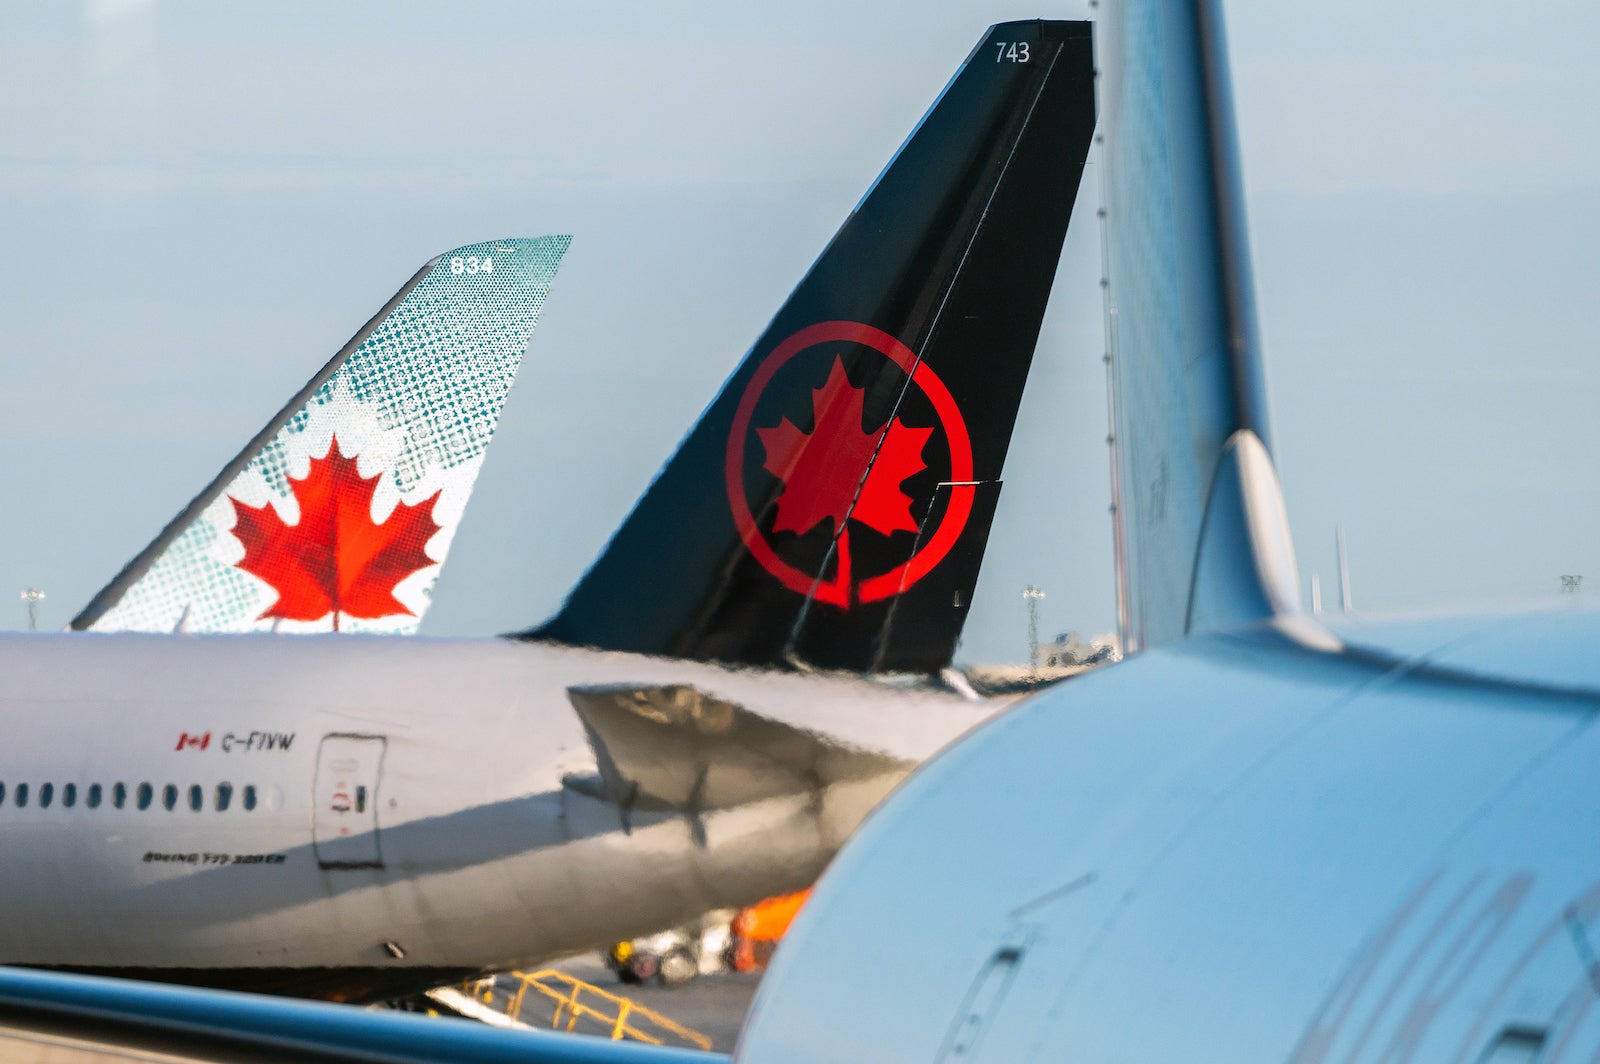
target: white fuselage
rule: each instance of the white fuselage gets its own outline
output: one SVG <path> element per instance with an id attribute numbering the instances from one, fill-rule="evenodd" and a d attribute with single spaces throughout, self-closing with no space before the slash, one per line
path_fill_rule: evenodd
<path id="1" fill-rule="evenodd" d="M 7 737 L 0 751 L 0 901 L 0 961 L 39 966 L 136 971 L 193 981 L 366 996 L 440 975 L 509 967 L 657 928 L 719 905 L 740 903 L 807 884 L 903 770 L 807 795 L 772 799 L 698 816 L 620 811 L 562 780 L 595 773 L 595 757 L 565 692 L 571 685 L 687 683 L 760 714 L 908 763 L 920 761 L 989 711 L 927 687 L 899 689 L 850 678 L 765 672 L 509 641 L 403 640 L 379 637 L 71 635 L 0 637 L 0 709 Z"/>

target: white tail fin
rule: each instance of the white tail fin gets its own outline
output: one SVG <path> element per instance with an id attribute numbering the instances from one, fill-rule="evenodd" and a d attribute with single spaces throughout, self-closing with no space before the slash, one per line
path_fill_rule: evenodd
<path id="1" fill-rule="evenodd" d="M 498 417 L 570 237 L 494 241 L 459 248 L 428 262 L 153 541 L 71 622 L 74 629 L 202 632 L 359 630 L 404 633 L 416 630 L 497 425 Z"/>

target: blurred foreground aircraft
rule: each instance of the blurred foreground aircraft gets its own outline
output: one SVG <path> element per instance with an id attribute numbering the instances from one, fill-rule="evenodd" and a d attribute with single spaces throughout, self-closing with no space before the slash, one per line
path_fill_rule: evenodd
<path id="1" fill-rule="evenodd" d="M 1011 433 L 1094 125 L 1092 47 L 1086 23 L 1022 22 L 993 27 L 813 266 L 558 614 L 537 630 L 498 640 L 104 634 L 0 637 L 0 849 L 0 960 L 18 964 L 359 999 L 391 996 L 616 940 L 809 884 L 872 805 L 912 767 L 990 711 L 927 679 L 948 664 L 969 607 Z M 233 510 L 232 536 L 249 560 L 253 528 L 323 510 L 318 485 L 372 477 L 335 425 L 287 458 L 271 485 L 196 501 L 202 512 Z M 309 566 L 299 554 L 260 608 L 351 613 L 345 599 L 298 597 Z M 403 494 L 387 521 L 416 521 L 428 501 Z M 380 506 L 360 502 L 347 517 L 367 536 Z"/>
<path id="2" fill-rule="evenodd" d="M 414 632 L 424 613 L 569 237 L 493 241 L 459 248 L 429 261 L 316 375 L 176 518 L 70 623 L 73 630 L 162 632 L 329 631 Z"/>
<path id="3" fill-rule="evenodd" d="M 770 969 L 741 1038 L 739 1061 L 1199 1061 L 1319 1064 L 1594 1061 L 1600 1050 L 1600 783 L 1600 614 L 1579 608 L 1385 622 L 1341 618 L 1331 630 L 1300 611 L 1294 559 L 1268 433 L 1219 0 L 1122 0 L 1102 27 L 1110 280 L 1129 625 L 1142 653 L 1022 704 L 933 761 L 879 810 L 831 867 Z M 912 979 L 885 981 L 883 958 Z"/>

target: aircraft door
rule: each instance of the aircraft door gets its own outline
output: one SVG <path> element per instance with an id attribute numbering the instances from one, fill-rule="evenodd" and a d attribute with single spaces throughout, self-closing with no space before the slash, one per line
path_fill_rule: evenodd
<path id="1" fill-rule="evenodd" d="M 382 867 L 378 820 L 378 792 L 387 739 L 381 735 L 329 734 L 321 740 L 313 786 L 313 843 L 320 868 Z"/>

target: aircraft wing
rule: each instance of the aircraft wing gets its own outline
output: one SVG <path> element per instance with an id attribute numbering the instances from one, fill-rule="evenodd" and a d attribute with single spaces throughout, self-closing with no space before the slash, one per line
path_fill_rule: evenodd
<path id="1" fill-rule="evenodd" d="M 293 1062 L 399 1064 L 724 1064 L 726 1055 L 574 1035 L 497 1029 L 466 1021 L 227 992 L 0 967 L 0 1059 L 63 1063 L 120 1061 Z"/>
<path id="2" fill-rule="evenodd" d="M 850 747 L 833 739 L 767 718 L 687 684 L 658 686 L 606 685 L 569 688 L 568 694 L 596 753 L 600 796 L 625 808 L 666 809 L 706 812 L 776 797 L 817 792 L 832 784 L 908 770 L 908 764 L 883 755 Z"/>

